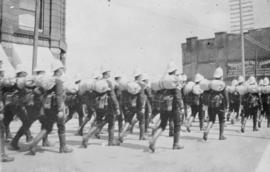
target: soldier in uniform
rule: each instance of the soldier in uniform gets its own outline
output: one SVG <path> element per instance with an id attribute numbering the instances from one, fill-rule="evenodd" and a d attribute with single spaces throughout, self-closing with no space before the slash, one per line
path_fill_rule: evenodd
<path id="1" fill-rule="evenodd" d="M 0 72 L 0 141 L 1 151 L 0 149 L 1 153 L 1 161 L 3 162 L 7 162 L 14 161 L 14 158 L 7 155 L 5 151 L 5 128 L 4 121 L 3 123 L 4 117 L 3 113 L 4 107 L 3 99 L 2 88 L 4 75 L 4 71 L 2 67 L 2 61 L 0 61 L 1 65 Z"/>
<path id="2" fill-rule="evenodd" d="M 165 98 L 161 98 L 167 101 L 163 103 L 165 104 L 160 105 L 160 116 L 161 122 L 159 126 L 154 130 L 153 134 L 154 134 L 150 141 L 149 148 L 152 152 L 155 152 L 155 147 L 156 141 L 161 134 L 166 128 L 169 118 L 172 118 L 174 123 L 173 149 L 182 149 L 185 147 L 181 145 L 180 146 L 179 142 L 181 126 L 184 113 L 183 99 L 182 98 L 181 87 L 178 87 L 174 89 L 164 89 L 157 92 L 160 92 L 156 94 L 160 94 Z M 177 69 L 175 68 L 175 70 L 170 71 L 169 75 L 174 76 L 176 75 Z"/>
<path id="3" fill-rule="evenodd" d="M 231 117 L 231 124 L 233 124 L 236 122 L 234 121 L 236 116 L 238 116 L 239 111 L 240 107 L 240 94 L 235 90 L 232 92 L 230 92 L 228 93 L 229 97 L 229 112 L 227 117 L 227 121 L 229 121 Z M 235 88 L 236 85 L 237 87 L 238 82 L 235 78 L 230 85 Z"/>
<path id="4" fill-rule="evenodd" d="M 191 115 L 189 119 L 188 120 L 187 127 L 187 131 L 190 132 L 190 126 L 195 118 L 197 113 L 198 113 L 200 126 L 200 131 L 203 131 L 204 127 L 204 122 L 203 109 L 202 98 L 203 90 L 200 89 L 200 85 L 198 84 L 205 78 L 200 74 L 196 74 L 194 80 L 195 84 L 197 84 L 193 87 L 193 91 L 189 94 L 186 96 L 190 96 L 192 101 L 191 102 L 190 107 L 191 105 Z"/>
<path id="5" fill-rule="evenodd" d="M 261 107 L 261 103 L 259 94 L 257 84 L 255 77 L 251 76 L 248 80 L 248 93 L 244 95 L 243 100 L 243 105 L 244 113 L 242 122 L 241 131 L 243 133 L 245 132 L 245 128 L 246 122 L 249 117 L 253 117 L 253 131 L 258 131 L 257 124 L 257 117 L 258 111 Z M 254 90 L 250 88 L 253 87 L 254 87 L 255 92 Z M 257 90 L 256 92 L 256 88 L 257 86 Z"/>
<path id="6" fill-rule="evenodd" d="M 42 116 L 40 118 L 41 124 L 42 124 L 40 133 L 34 138 L 30 145 L 29 149 L 31 154 L 35 156 L 36 150 L 36 146 L 39 142 L 42 139 L 48 134 L 52 131 L 54 123 L 57 122 L 59 141 L 60 145 L 59 152 L 62 153 L 69 153 L 73 151 L 72 149 L 67 146 L 66 147 L 65 125 L 64 105 L 65 97 L 65 93 L 63 85 L 64 65 L 59 61 L 55 61 L 54 65 L 53 63 L 53 68 L 55 84 L 53 88 L 44 92 L 44 99 L 46 99 L 45 103 L 49 102 L 50 105 L 45 105 L 43 104 Z"/>
<path id="7" fill-rule="evenodd" d="M 152 91 L 150 85 L 149 76 L 147 74 L 143 74 L 142 81 L 146 85 L 145 92 L 146 98 L 145 115 L 145 132 L 148 132 L 149 124 L 151 119 L 152 113 L 152 100 L 153 96 L 152 95 Z"/>
<path id="8" fill-rule="evenodd" d="M 263 108 L 262 115 L 266 115 L 265 116 L 267 119 L 267 128 L 270 128 L 270 83 L 268 77 L 265 77 L 263 81 L 263 86 L 264 86 L 266 90 L 265 91 L 262 95 L 262 102 Z"/>
<path id="9" fill-rule="evenodd" d="M 227 112 L 228 106 L 228 96 L 226 92 L 225 85 L 226 84 L 222 81 L 223 79 L 223 71 L 221 67 L 219 67 L 215 70 L 214 75 L 213 74 L 214 79 L 211 83 L 210 88 L 211 89 L 210 96 L 209 100 L 210 100 L 208 109 L 209 119 L 208 123 L 203 135 L 203 139 L 206 141 L 208 139 L 208 135 L 210 130 L 213 126 L 215 122 L 216 118 L 216 115 L 218 115 L 219 121 L 219 140 L 225 140 L 226 138 L 224 135 L 225 115 L 226 110 Z"/>
<path id="10" fill-rule="evenodd" d="M 27 114 L 25 108 L 25 97 L 28 93 L 26 92 L 29 91 L 25 88 L 25 84 L 26 78 L 28 74 L 25 69 L 23 65 L 20 64 L 16 66 L 16 84 L 11 87 L 5 87 L 3 88 L 4 100 L 4 105 L 5 103 L 4 110 L 4 117 L 5 115 L 4 122 L 5 126 L 7 130 L 6 131 L 6 136 L 11 139 L 12 138 L 10 132 L 9 126 L 15 115 L 17 115 L 23 123 L 28 123 L 28 119 Z M 29 129 L 27 130 L 20 130 L 20 132 L 24 131 L 23 135 L 24 133 L 26 136 L 26 141 L 29 142 L 33 139 L 31 138 L 33 138 Z M 11 148 L 17 150 L 20 148 L 15 144 L 11 144 Z M 14 139 L 17 140 L 17 138 Z M 11 142 L 14 143 L 16 142 Z"/>
<path id="11" fill-rule="evenodd" d="M 119 144 L 114 139 L 114 132 L 115 116 L 121 115 L 120 114 L 120 108 L 115 93 L 115 86 L 112 80 L 111 79 L 110 73 L 110 69 L 106 67 L 103 67 L 102 73 L 103 77 L 101 80 L 106 81 L 106 85 L 103 89 L 104 91 L 103 93 L 99 93 L 95 91 L 92 92 L 92 96 L 94 101 L 95 100 L 97 105 L 96 105 L 95 109 L 94 109 L 97 116 L 96 123 L 93 127 L 90 128 L 89 132 L 85 135 L 83 137 L 82 146 L 86 148 L 88 147 L 87 143 L 91 136 L 97 133 L 101 132 L 102 129 L 107 122 L 108 124 L 108 135 L 109 133 L 108 142 L 108 146 L 118 146 Z"/>
<path id="12" fill-rule="evenodd" d="M 117 115 L 118 127 L 118 131 L 120 137 L 120 134 L 123 130 L 123 125 L 124 119 L 122 107 L 122 91 L 123 91 L 121 87 L 121 82 L 122 78 L 120 74 L 121 73 L 117 73 L 114 77 L 115 80 L 117 84 L 115 88 L 115 91 L 116 97 L 119 103 L 120 109 L 120 113 L 121 113 L 118 117 Z"/>
<path id="13" fill-rule="evenodd" d="M 136 113 L 139 121 L 140 134 L 139 139 L 141 140 L 145 140 L 144 132 L 145 130 L 145 108 L 146 100 L 145 91 L 142 85 L 142 73 L 138 70 L 136 70 L 134 76 L 136 85 L 132 86 L 135 87 L 132 89 L 137 90 L 137 91 L 133 93 L 129 93 L 132 91 L 125 90 L 122 94 L 123 112 L 125 116 L 125 124 L 123 128 L 123 131 L 120 133 L 119 140 L 122 143 L 124 140 L 124 136 L 129 127 L 132 126 L 133 120 Z"/>

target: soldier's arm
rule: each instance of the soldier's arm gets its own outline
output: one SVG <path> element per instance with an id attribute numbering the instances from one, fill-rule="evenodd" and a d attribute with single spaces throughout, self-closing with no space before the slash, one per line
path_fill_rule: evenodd
<path id="1" fill-rule="evenodd" d="M 117 99 L 114 89 L 113 89 L 109 91 L 109 96 L 111 97 L 113 105 L 115 109 L 115 110 L 119 110 L 120 109 L 118 100 Z"/>
<path id="2" fill-rule="evenodd" d="M 64 110 L 64 94 L 65 94 L 64 90 L 63 81 L 59 79 L 57 79 L 55 80 L 56 84 L 55 83 L 56 87 L 55 93 L 56 95 L 56 100 L 58 112 L 63 112 Z"/>
<path id="3" fill-rule="evenodd" d="M 175 89 L 175 96 L 174 96 L 177 106 L 180 110 L 183 110 L 184 108 L 183 97 L 181 91 L 181 89 L 177 89 L 179 88 Z"/>

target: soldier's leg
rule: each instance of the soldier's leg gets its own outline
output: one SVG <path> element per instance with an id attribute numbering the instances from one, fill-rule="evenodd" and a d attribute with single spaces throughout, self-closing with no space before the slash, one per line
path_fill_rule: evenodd
<path id="1" fill-rule="evenodd" d="M 65 123 L 66 123 L 72 119 L 73 115 L 75 112 L 75 107 L 71 106 L 67 107 L 68 109 L 68 114 L 65 119 Z"/>
<path id="2" fill-rule="evenodd" d="M 159 128 L 154 129 L 153 136 L 150 140 L 149 143 L 149 149 L 153 152 L 155 152 L 155 145 L 158 138 L 166 128 L 166 126 L 168 122 L 169 116 L 169 112 L 162 111 L 164 112 L 160 112 L 161 123 L 160 124 L 158 127 Z"/>
<path id="3" fill-rule="evenodd" d="M 257 109 L 254 109 L 252 113 L 253 121 L 253 131 L 258 131 L 257 125 L 257 121 L 259 110 L 260 109 L 255 108 Z"/>
<path id="4" fill-rule="evenodd" d="M 169 137 L 173 137 L 174 135 L 174 124 L 173 119 L 170 115 L 169 120 Z"/>
<path id="5" fill-rule="evenodd" d="M 130 124 L 130 133 L 133 133 L 134 128 L 136 124 L 138 121 L 137 116 L 134 115 L 132 120 Z"/>
<path id="6" fill-rule="evenodd" d="M 216 118 L 216 114 L 217 114 L 216 110 L 210 107 L 208 109 L 208 114 L 209 118 L 207 126 L 204 132 L 203 138 L 206 142 L 208 138 L 208 135 L 215 122 Z"/>
<path id="7" fill-rule="evenodd" d="M 10 157 L 6 154 L 5 149 L 5 126 L 3 122 L 4 115 L 2 114 L 0 114 L 0 141 L 1 151 L 0 149 L 1 153 L 1 161 L 3 162 L 7 162 L 14 161 L 14 158 L 12 157 Z"/>
<path id="8" fill-rule="evenodd" d="M 220 126 L 219 131 L 219 140 L 224 140 L 227 138 L 224 136 L 224 132 L 225 118 L 225 112 L 221 109 L 219 109 L 218 114 L 219 122 Z"/>
<path id="9" fill-rule="evenodd" d="M 3 121 L 5 126 L 6 138 L 7 140 L 12 139 L 12 135 L 10 129 L 10 127 L 9 126 L 15 115 L 12 110 L 14 107 L 14 106 L 10 104 L 10 105 L 5 106 L 4 109 L 3 114 L 4 112 L 4 119 Z"/>
<path id="10" fill-rule="evenodd" d="M 117 136 L 120 136 L 120 134 L 123 130 L 123 125 L 124 117 L 122 111 L 121 113 L 118 117 L 117 115 L 118 127 L 118 133 L 119 135 Z"/>
<path id="11" fill-rule="evenodd" d="M 173 149 L 183 149 L 184 147 L 184 146 L 179 144 L 180 136 L 181 127 L 182 121 L 182 115 L 185 115 L 180 113 L 182 112 L 178 111 L 175 111 L 177 112 L 173 112 L 172 111 L 171 116 L 173 116 L 174 122 L 174 134 L 173 145 Z"/>
<path id="12" fill-rule="evenodd" d="M 129 128 L 129 126 L 130 126 L 135 115 L 135 110 L 133 109 L 129 109 L 131 110 L 127 110 L 123 111 L 123 112 L 125 116 L 125 123 L 122 131 L 119 135 L 119 139 L 118 139 L 120 143 L 123 143 L 124 139 L 124 137 L 126 133 Z"/>
<path id="13" fill-rule="evenodd" d="M 119 146 L 120 143 L 117 143 L 114 138 L 114 133 L 115 123 L 115 119 L 116 117 L 114 113 L 113 112 L 112 114 L 113 110 L 110 110 L 107 115 L 108 127 L 108 146 Z"/>
<path id="14" fill-rule="evenodd" d="M 148 107 L 145 112 L 145 132 L 147 133 L 148 132 L 149 124 L 150 117 Z"/>
<path id="15" fill-rule="evenodd" d="M 83 106 L 81 104 L 77 104 L 77 109 L 76 107 L 78 115 L 78 119 L 79 127 L 82 125 L 83 121 L 84 114 L 83 110 Z"/>
<path id="16" fill-rule="evenodd" d="M 244 133 L 245 131 L 245 127 L 248 117 L 250 113 L 249 109 L 248 111 L 247 109 L 245 113 L 242 113 L 241 124 L 241 132 Z"/>
<path id="17" fill-rule="evenodd" d="M 186 128 L 189 133 L 191 131 L 190 128 L 191 125 L 196 116 L 196 115 L 198 112 L 198 106 L 191 106 L 191 114 L 187 121 L 187 125 Z"/>
<path id="18" fill-rule="evenodd" d="M 89 139 L 98 132 L 100 131 L 100 129 L 104 127 L 104 126 L 107 122 L 107 121 L 103 119 L 103 116 L 102 111 L 101 113 L 98 109 L 96 112 L 96 124 L 91 127 L 87 134 L 83 135 L 82 144 L 83 147 L 86 148 L 87 148 Z"/>
<path id="19" fill-rule="evenodd" d="M 140 128 L 139 140 L 146 140 L 144 133 L 145 135 L 145 113 L 137 112 L 137 114 L 139 121 L 139 130 Z"/>
<path id="20" fill-rule="evenodd" d="M 66 143 L 65 126 L 65 118 L 64 113 L 59 113 L 57 114 L 53 114 L 57 116 L 56 119 L 58 130 L 59 141 L 60 145 L 59 152 L 62 153 L 69 153 L 73 151 L 73 149 L 68 147 L 67 145 L 66 147 Z M 57 111 L 53 112 L 55 113 Z"/>
<path id="21" fill-rule="evenodd" d="M 204 129 L 204 115 L 203 111 L 202 106 L 197 107 L 199 108 L 198 111 L 199 119 L 199 123 L 200 131 L 203 131 Z"/>

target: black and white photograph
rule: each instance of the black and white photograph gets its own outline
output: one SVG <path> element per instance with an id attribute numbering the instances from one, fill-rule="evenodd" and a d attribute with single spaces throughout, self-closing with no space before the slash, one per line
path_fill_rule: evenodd
<path id="1" fill-rule="evenodd" d="M 270 172 L 270 0 L 0 0 L 0 165 L 0 172 Z"/>

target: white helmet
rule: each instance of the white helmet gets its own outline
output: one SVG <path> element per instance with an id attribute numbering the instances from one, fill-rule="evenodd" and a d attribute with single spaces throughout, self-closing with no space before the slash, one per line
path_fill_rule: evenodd
<path id="1" fill-rule="evenodd" d="M 231 86 L 235 86 L 238 85 L 238 81 L 235 79 L 233 79 L 231 85 Z"/>
<path id="2" fill-rule="evenodd" d="M 223 69 L 220 67 L 218 67 L 214 72 L 214 73 L 213 77 L 217 79 L 219 79 L 223 77 Z"/>
<path id="3" fill-rule="evenodd" d="M 269 78 L 267 77 L 265 77 L 263 81 L 263 85 L 266 86 L 270 84 Z"/>
<path id="4" fill-rule="evenodd" d="M 139 76 L 143 74 L 141 70 L 138 68 L 137 68 L 134 70 L 133 77 L 135 77 Z"/>
<path id="5" fill-rule="evenodd" d="M 106 64 L 104 64 L 101 68 L 101 72 L 102 74 L 106 72 L 110 72 L 111 71 L 110 67 Z"/>
<path id="6" fill-rule="evenodd" d="M 205 78 L 199 73 L 198 72 L 195 76 L 194 81 L 196 83 L 201 81 Z"/>
<path id="7" fill-rule="evenodd" d="M 243 76 L 239 76 L 238 79 L 238 83 L 240 84 L 245 82 L 245 78 Z"/>
<path id="8" fill-rule="evenodd" d="M 248 80 L 248 84 L 251 85 L 256 85 L 257 84 L 256 80 L 254 76 L 250 76 L 250 78 Z"/>
<path id="9" fill-rule="evenodd" d="M 59 60 L 55 60 L 54 64 L 53 62 L 53 67 L 52 71 L 54 72 L 62 68 L 64 69 L 64 67 L 61 61 Z"/>
<path id="10" fill-rule="evenodd" d="M 148 74 L 144 73 L 142 76 L 142 80 L 149 80 L 150 78 Z"/>
<path id="11" fill-rule="evenodd" d="M 24 72 L 27 73 L 26 68 L 24 65 L 20 64 L 19 63 L 16 67 L 16 74 Z"/>
<path id="12" fill-rule="evenodd" d="M 263 86 L 264 85 L 264 81 L 265 80 L 261 79 L 259 81 L 259 86 Z"/>
<path id="13" fill-rule="evenodd" d="M 176 64 L 174 62 L 170 62 L 168 65 L 167 70 L 168 73 L 170 73 L 174 71 L 178 70 Z"/>
<path id="14" fill-rule="evenodd" d="M 187 75 L 186 74 L 182 74 L 182 78 L 181 76 L 182 80 L 182 81 L 186 82 L 187 80 Z"/>

